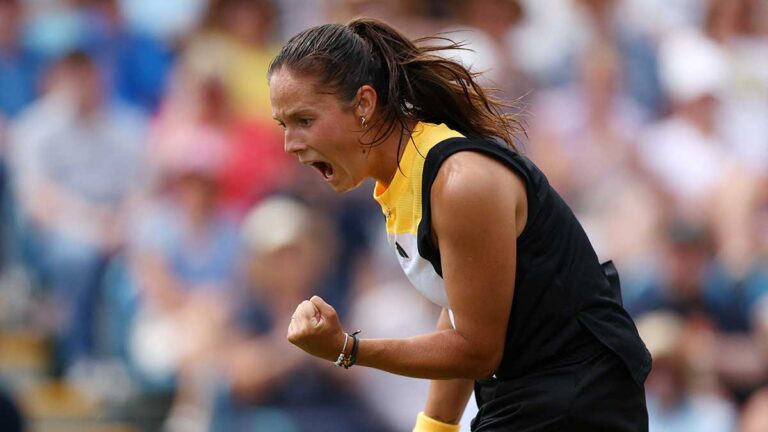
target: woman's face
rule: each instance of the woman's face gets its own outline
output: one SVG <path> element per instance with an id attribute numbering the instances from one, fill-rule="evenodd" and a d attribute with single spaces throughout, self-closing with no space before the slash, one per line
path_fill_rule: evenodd
<path id="1" fill-rule="evenodd" d="M 362 152 L 366 147 L 361 144 L 361 116 L 365 111 L 366 103 L 355 102 L 351 107 L 342 105 L 335 94 L 319 93 L 314 80 L 293 74 L 284 67 L 273 73 L 270 79 L 270 93 L 273 116 L 284 129 L 284 148 L 286 152 L 295 155 L 301 163 L 313 167 L 332 188 L 338 192 L 343 192 L 354 188 L 371 175 L 369 154 Z"/>

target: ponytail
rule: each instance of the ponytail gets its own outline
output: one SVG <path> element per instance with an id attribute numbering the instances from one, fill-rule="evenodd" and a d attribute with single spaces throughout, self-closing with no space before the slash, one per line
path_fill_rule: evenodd
<path id="1" fill-rule="evenodd" d="M 428 37 L 412 41 L 387 24 L 375 19 L 359 18 L 345 25 L 329 24 L 309 29 L 291 38 L 270 65 L 269 76 L 284 65 L 294 72 L 318 76 L 320 84 L 330 87 L 343 103 L 353 103 L 356 93 L 362 85 L 369 84 L 376 90 L 378 97 L 378 114 L 371 129 L 374 134 L 368 145 L 375 145 L 383 141 L 396 129 L 405 134 L 411 121 L 442 123 L 466 136 L 501 140 L 516 151 L 515 139 L 518 132 L 523 130 L 518 120 L 512 115 L 505 112 L 509 105 L 490 95 L 475 81 L 479 74 L 471 72 L 459 62 L 441 56 L 437 53 L 466 47 L 443 37 Z"/>

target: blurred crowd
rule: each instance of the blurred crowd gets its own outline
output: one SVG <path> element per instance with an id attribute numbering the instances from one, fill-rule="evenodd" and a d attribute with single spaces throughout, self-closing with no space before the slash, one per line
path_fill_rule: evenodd
<path id="1" fill-rule="evenodd" d="M 346 372 L 308 356 L 286 343 L 284 331 L 298 302 L 318 293 L 337 308 L 347 329 L 361 328 L 365 337 L 405 337 L 432 330 L 439 311 L 409 288 L 385 242 L 381 216 L 367 184 L 346 196 L 335 195 L 312 170 L 305 170 L 283 153 L 281 131 L 272 119 L 266 70 L 283 41 L 305 27 L 364 15 L 385 19 L 413 38 L 439 33 L 465 43 L 470 50 L 447 53 L 482 75 L 482 84 L 498 89 L 527 128 L 520 144 L 577 214 L 602 260 L 614 259 L 622 278 L 623 298 L 655 360 L 647 389 L 651 431 L 755 432 L 768 430 L 768 4 L 759 0 L 0 0 L 0 268 L 0 335 L 29 330 L 45 339 L 45 366 L 36 379 L 64 383 L 97 405 L 97 422 L 117 420 L 138 430 L 189 431 L 408 431 L 424 402 L 428 383 L 356 368 Z M 31 380 L 0 367 L 0 416 L 43 431 L 33 402 L 20 403 Z"/>

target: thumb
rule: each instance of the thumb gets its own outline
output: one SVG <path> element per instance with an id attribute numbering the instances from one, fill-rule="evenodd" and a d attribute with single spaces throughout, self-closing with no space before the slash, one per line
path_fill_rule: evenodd
<path id="1" fill-rule="evenodd" d="M 323 300 L 321 297 L 315 295 L 310 299 L 310 303 L 315 307 L 316 316 L 319 315 L 318 320 L 318 326 L 322 320 L 330 318 L 332 319 L 336 316 L 336 312 L 334 308 Z"/>

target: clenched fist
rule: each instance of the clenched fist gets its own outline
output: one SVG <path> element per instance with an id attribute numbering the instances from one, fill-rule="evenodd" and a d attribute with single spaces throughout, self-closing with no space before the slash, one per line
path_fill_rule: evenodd
<path id="1" fill-rule="evenodd" d="M 289 341 L 311 355 L 331 361 L 336 361 L 342 349 L 344 340 L 344 334 L 335 309 L 318 296 L 313 296 L 310 300 L 306 300 L 299 304 L 292 317 L 288 328 L 287 337 Z"/>

